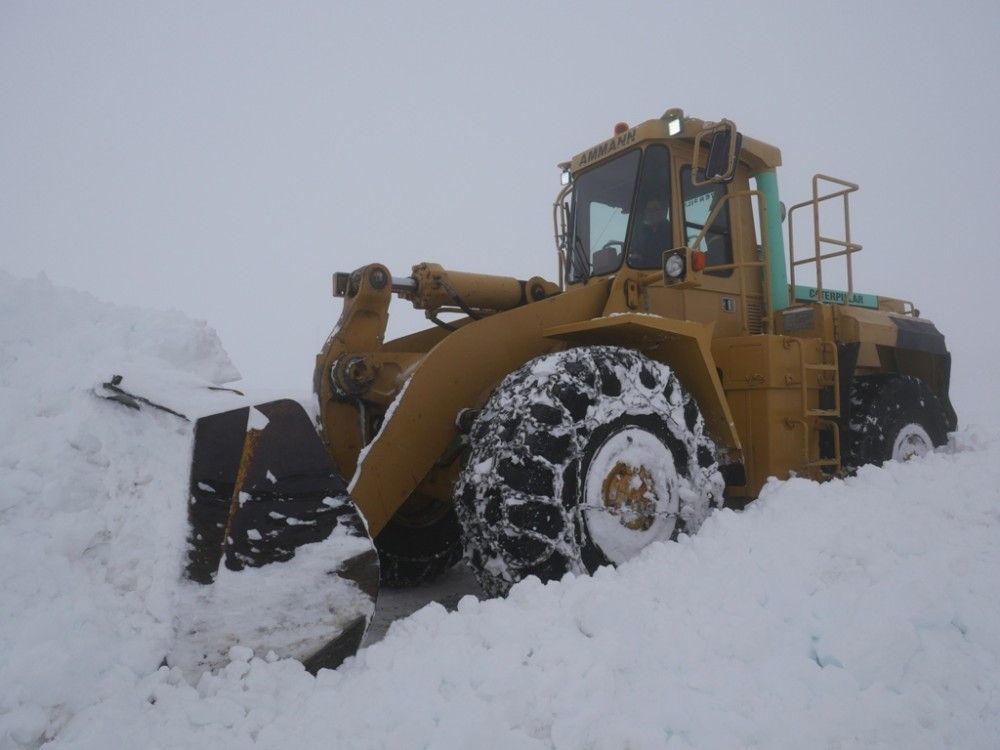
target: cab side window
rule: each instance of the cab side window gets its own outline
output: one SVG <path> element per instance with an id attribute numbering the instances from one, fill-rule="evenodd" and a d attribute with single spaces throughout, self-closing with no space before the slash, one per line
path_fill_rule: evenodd
<path id="1" fill-rule="evenodd" d="M 723 184 L 710 184 L 696 187 L 692 183 L 692 170 L 690 166 L 684 166 L 681 171 L 681 180 L 685 234 L 685 241 L 690 246 L 702 232 L 712 211 L 725 194 L 727 187 Z M 698 248 L 706 254 L 707 266 L 731 264 L 733 260 L 730 208 L 728 205 L 722 209 L 706 232 Z M 718 271 L 706 270 L 705 275 L 724 277 L 732 275 L 732 269 Z M 698 168 L 698 181 L 704 180 L 704 169 Z"/>

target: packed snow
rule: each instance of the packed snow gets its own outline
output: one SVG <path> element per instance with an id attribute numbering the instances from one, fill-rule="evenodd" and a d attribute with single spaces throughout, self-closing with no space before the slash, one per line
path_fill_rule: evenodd
<path id="1" fill-rule="evenodd" d="M 338 526 L 325 541 L 301 546 L 291 560 L 236 572 L 220 567 L 212 585 L 205 586 L 189 581 L 179 583 L 173 599 L 175 640 L 165 657 L 169 665 L 180 668 L 189 679 L 196 681 L 207 665 L 227 664 L 231 648 L 253 643 L 265 654 L 270 651 L 307 659 L 321 646 L 361 618 L 370 618 L 372 600 L 353 583 L 334 574 L 342 562 L 371 550 L 371 541 L 347 534 L 344 526 Z"/>
<path id="2" fill-rule="evenodd" d="M 392 624 L 384 637 L 335 670 L 312 676 L 297 662 L 233 647 L 226 667 L 191 683 L 182 670 L 159 665 L 178 641 L 175 605 L 182 566 L 190 424 L 154 407 L 136 410 L 96 397 L 112 374 L 124 374 L 123 385 L 186 414 L 229 408 L 239 395 L 205 388 L 238 377 L 212 329 L 181 314 L 117 307 L 39 279 L 17 280 L 0 272 L 0 567 L 0 748 L 327 748 L 942 748 L 996 748 L 1000 734 L 1000 432 L 982 425 L 961 428 L 947 448 L 910 462 L 863 468 L 855 477 L 822 485 L 799 479 L 768 484 L 760 500 L 743 512 L 717 511 L 695 536 L 655 544 L 621 567 L 543 585 L 529 578 L 502 600 L 462 599 L 453 613 L 436 603 Z M 996 393 L 984 367 L 979 394 Z"/>

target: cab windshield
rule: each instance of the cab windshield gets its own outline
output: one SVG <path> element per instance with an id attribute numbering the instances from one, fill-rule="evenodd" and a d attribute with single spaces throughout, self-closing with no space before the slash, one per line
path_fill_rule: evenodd
<path id="1" fill-rule="evenodd" d="M 580 176 L 575 183 L 572 227 L 567 275 L 570 283 L 583 281 L 591 276 L 608 273 L 619 268 L 623 256 L 633 198 L 639 167 L 641 150 L 635 149 Z"/>
<path id="2" fill-rule="evenodd" d="M 645 149 L 644 158 L 638 148 L 578 177 L 575 187 L 572 240 L 568 272 L 569 283 L 583 281 L 592 276 L 614 272 L 620 267 L 624 257 L 630 267 L 649 270 L 660 268 L 663 252 L 674 246 L 671 210 L 670 179 L 670 157 L 667 148 L 661 145 L 652 145 Z M 639 168 L 642 157 L 641 176 Z"/>

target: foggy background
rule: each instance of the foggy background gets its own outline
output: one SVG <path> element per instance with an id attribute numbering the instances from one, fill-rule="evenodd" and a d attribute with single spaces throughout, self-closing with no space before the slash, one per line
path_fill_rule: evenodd
<path id="1" fill-rule="evenodd" d="M 44 272 L 54 283 L 83 289 L 109 301 L 182 311 L 214 326 L 248 385 L 302 391 L 311 388 L 313 358 L 339 315 L 340 302 L 331 298 L 330 274 L 378 260 L 399 276 L 424 259 L 458 270 L 557 278 L 550 205 L 560 185 L 556 164 L 608 137 L 619 119 L 636 124 L 675 106 L 704 119 L 732 118 L 744 133 L 782 148 L 781 191 L 787 205 L 807 199 L 811 175 L 819 171 L 862 184 L 852 204 L 853 238 L 866 247 L 855 259 L 855 290 L 910 298 L 944 332 L 955 357 L 955 401 L 962 419 L 996 395 L 960 392 L 973 369 L 1000 366 L 996 337 L 997 207 L 1000 2 L 734 3 L 730 2 L 500 3 L 6 3 L 0 7 L 0 269 L 24 277 Z M 427 324 L 405 301 L 391 307 L 390 335 L 399 335 Z"/>

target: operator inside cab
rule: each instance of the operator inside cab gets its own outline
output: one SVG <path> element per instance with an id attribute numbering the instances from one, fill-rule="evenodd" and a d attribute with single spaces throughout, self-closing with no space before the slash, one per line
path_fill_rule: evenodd
<path id="1" fill-rule="evenodd" d="M 643 206 L 641 215 L 634 231 L 629 253 L 629 265 L 638 268 L 659 268 L 663 253 L 673 247 L 673 235 L 668 204 L 661 197 L 651 196 L 639 204 Z"/>

